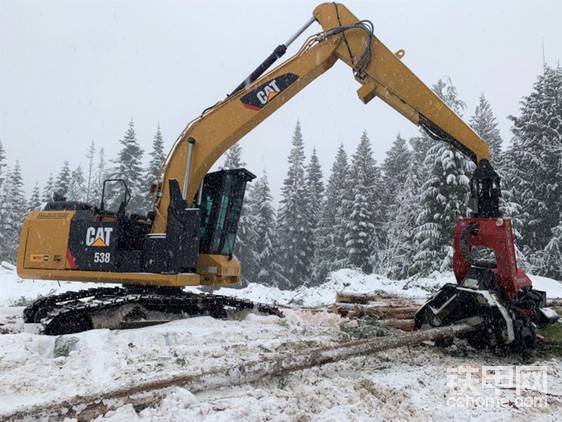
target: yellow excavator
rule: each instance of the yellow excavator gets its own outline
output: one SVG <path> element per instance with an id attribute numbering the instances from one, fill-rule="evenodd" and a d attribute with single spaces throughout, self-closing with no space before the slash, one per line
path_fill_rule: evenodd
<path id="1" fill-rule="evenodd" d="M 232 145 L 340 60 L 349 65 L 360 86 L 357 92 L 364 104 L 378 97 L 412 122 L 426 130 L 432 138 L 449 143 L 463 152 L 477 164 L 473 194 L 480 217 L 490 218 L 495 222 L 498 217 L 499 179 L 488 162 L 488 145 L 401 61 L 405 51 L 392 52 L 374 35 L 371 21 L 357 19 L 344 5 L 327 2 L 315 8 L 312 17 L 285 43 L 280 45 L 238 86 L 223 100 L 208 108 L 187 126 L 177 139 L 164 165 L 161 179 L 152 189 L 154 196 L 153 210 L 144 216 L 128 212 L 129 189 L 123 180 L 105 180 L 100 206 L 56 198 L 39 211 L 31 212 L 25 220 L 21 234 L 17 265 L 18 274 L 23 278 L 78 281 L 102 283 L 121 283 L 123 287 L 91 289 L 42 298 L 25 309 L 24 316 L 26 322 L 40 323 L 45 334 L 61 334 L 105 326 L 112 327 L 175 316 L 208 314 L 218 317 L 226 317 L 228 309 L 258 308 L 261 312 L 279 314 L 277 308 L 214 295 L 197 295 L 182 291 L 183 286 L 231 286 L 240 281 L 240 264 L 232 254 L 246 185 L 256 176 L 244 169 L 226 170 L 208 173 L 212 166 Z M 294 56 L 268 71 L 294 41 L 313 23 L 319 23 L 322 30 L 308 38 Z M 439 318 L 426 307 L 420 314 L 420 325 L 434 325 Z M 516 285 L 516 293 L 530 287 L 530 282 Z M 511 229 L 509 220 L 505 219 L 504 227 Z"/>

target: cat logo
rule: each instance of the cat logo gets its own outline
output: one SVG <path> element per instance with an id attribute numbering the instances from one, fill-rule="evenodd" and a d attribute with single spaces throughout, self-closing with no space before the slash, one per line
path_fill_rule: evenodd
<path id="1" fill-rule="evenodd" d="M 280 91 L 279 87 L 277 85 L 275 80 L 270 81 L 262 90 L 257 92 L 256 96 L 262 105 L 265 105 L 275 97 Z"/>
<path id="2" fill-rule="evenodd" d="M 109 227 L 97 227 L 99 228 L 92 227 L 88 227 L 86 234 L 86 245 L 93 247 L 107 247 L 110 245 L 111 235 L 113 228 Z"/>
<path id="3" fill-rule="evenodd" d="M 261 85 L 243 96 L 240 100 L 245 108 L 258 111 L 271 102 L 276 96 L 287 88 L 298 79 L 298 75 L 291 73 L 285 73 Z"/>

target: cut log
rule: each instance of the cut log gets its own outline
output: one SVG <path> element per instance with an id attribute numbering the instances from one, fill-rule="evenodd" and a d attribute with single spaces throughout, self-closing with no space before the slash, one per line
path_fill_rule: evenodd
<path id="1" fill-rule="evenodd" d="M 389 307 L 413 306 L 417 303 L 412 299 L 385 294 L 371 293 L 360 293 L 338 292 L 336 294 L 336 303 L 368 304 L 379 305 Z"/>
<path id="2" fill-rule="evenodd" d="M 369 302 L 378 300 L 383 299 L 390 299 L 394 297 L 392 296 L 383 294 L 371 293 L 360 293 L 340 292 L 336 292 L 336 302 L 345 303 L 350 303 L 365 304 Z"/>
<path id="3" fill-rule="evenodd" d="M 392 328 L 399 329 L 405 331 L 413 331 L 415 327 L 414 326 L 414 319 L 388 319 L 384 321 L 385 325 L 386 325 Z"/>
<path id="4" fill-rule="evenodd" d="M 419 344 L 425 341 L 457 336 L 475 329 L 482 322 L 477 318 L 462 324 L 417 331 L 400 336 L 380 337 L 354 341 L 332 346 L 319 347 L 291 353 L 284 353 L 231 367 L 221 368 L 197 374 L 185 374 L 107 391 L 103 393 L 89 396 L 78 396 L 62 401 L 55 401 L 24 408 L 9 414 L 0 414 L 0 420 L 14 420 L 75 418 L 81 421 L 90 420 L 127 404 L 142 408 L 155 405 L 166 395 L 170 387 L 181 386 L 194 393 L 255 382 L 266 377 L 285 375 L 291 372 L 404 346 Z"/>
<path id="5" fill-rule="evenodd" d="M 345 303 L 337 303 L 332 306 L 332 312 L 351 318 L 356 318 L 364 316 L 374 316 L 382 318 L 403 319 L 412 319 L 419 308 L 417 306 L 395 307 L 385 307 L 385 306 L 353 304 Z"/>

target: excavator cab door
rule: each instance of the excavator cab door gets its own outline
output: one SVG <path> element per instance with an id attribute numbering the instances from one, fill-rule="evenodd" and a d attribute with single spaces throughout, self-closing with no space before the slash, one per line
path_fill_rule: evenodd
<path id="1" fill-rule="evenodd" d="M 231 256 L 233 252 L 238 225 L 242 209 L 244 195 L 247 183 L 257 177 L 245 169 L 223 170 L 207 174 L 204 180 L 200 206 L 201 212 L 200 239 L 200 254 L 206 254 Z"/>

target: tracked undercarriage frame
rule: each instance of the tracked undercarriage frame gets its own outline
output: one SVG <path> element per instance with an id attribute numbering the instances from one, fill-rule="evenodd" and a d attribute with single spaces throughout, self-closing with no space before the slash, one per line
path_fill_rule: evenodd
<path id="1" fill-rule="evenodd" d="M 227 318 L 245 312 L 255 312 L 267 315 L 283 316 L 277 307 L 226 296 L 186 292 L 178 288 L 127 287 L 97 288 L 74 292 L 69 292 L 39 299 L 24 309 L 24 322 L 30 324 L 38 324 L 39 332 L 48 335 L 58 335 L 75 333 L 97 328 L 122 329 L 158 324 L 172 320 L 198 316 L 210 316 L 216 318 Z"/>

